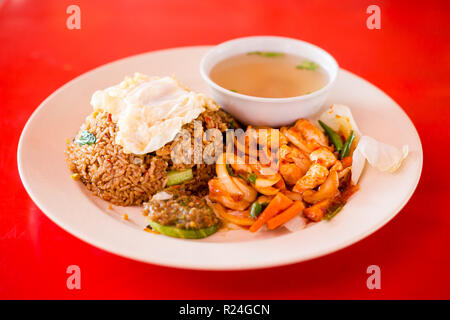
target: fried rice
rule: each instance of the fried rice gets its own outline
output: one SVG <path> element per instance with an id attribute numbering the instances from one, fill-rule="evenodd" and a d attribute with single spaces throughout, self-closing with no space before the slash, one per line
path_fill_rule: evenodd
<path id="1" fill-rule="evenodd" d="M 165 188 L 167 181 L 167 171 L 192 168 L 194 179 L 169 188 L 174 193 L 185 195 L 193 194 L 200 195 L 206 194 L 208 190 L 207 183 L 215 174 L 214 165 L 200 164 L 173 164 L 171 157 L 172 150 L 181 139 L 177 138 L 160 149 L 152 153 L 143 155 L 127 154 L 123 152 L 123 148 L 115 143 L 115 139 L 118 129 L 117 125 L 112 121 L 109 113 L 96 111 L 87 117 L 85 122 L 74 139 L 69 141 L 65 153 L 70 170 L 74 173 L 72 177 L 83 182 L 90 191 L 99 197 L 116 205 L 125 206 L 139 205 L 149 200 L 151 196 Z M 221 110 L 215 111 L 207 109 L 196 120 L 202 122 L 203 129 L 218 128 L 222 133 L 226 131 L 230 125 L 234 126 L 234 119 L 228 114 Z M 95 144 L 78 145 L 77 140 L 85 129 L 96 136 Z M 190 132 L 193 144 L 194 124 L 190 122 L 182 127 Z M 212 142 L 202 140 L 203 148 Z"/>

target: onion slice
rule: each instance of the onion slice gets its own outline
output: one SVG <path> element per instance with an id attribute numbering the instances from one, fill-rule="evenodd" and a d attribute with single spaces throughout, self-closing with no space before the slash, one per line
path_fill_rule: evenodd
<path id="1" fill-rule="evenodd" d="M 270 176 L 266 176 L 262 178 L 257 178 L 255 181 L 255 185 L 257 188 L 261 188 L 270 187 L 276 184 L 281 178 L 282 177 L 278 174 L 277 174 Z"/>
<path id="2" fill-rule="evenodd" d="M 295 232 L 305 228 L 307 224 L 307 219 L 304 217 L 300 215 L 299 215 L 295 217 L 286 222 L 283 226 L 287 228 L 290 232 Z"/>
<path id="3" fill-rule="evenodd" d="M 244 200 L 251 203 L 251 202 L 255 201 L 255 200 L 257 196 L 257 191 L 252 187 L 248 185 L 241 179 L 237 177 L 232 177 L 232 180 L 236 185 L 243 193 L 243 200 Z"/>
<path id="4" fill-rule="evenodd" d="M 242 191 L 238 188 L 231 178 L 226 167 L 226 160 L 227 158 L 225 153 L 222 153 L 218 158 L 216 164 L 216 170 L 217 176 L 225 188 L 228 193 L 233 199 L 240 200 L 244 195 Z"/>

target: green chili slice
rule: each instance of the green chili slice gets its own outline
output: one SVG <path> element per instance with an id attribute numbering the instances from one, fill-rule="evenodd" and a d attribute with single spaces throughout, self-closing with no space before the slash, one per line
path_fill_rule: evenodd
<path id="1" fill-rule="evenodd" d="M 86 145 L 91 145 L 96 143 L 96 136 L 88 131 L 89 130 L 83 130 L 80 135 L 79 139 L 76 141 L 79 146 Z"/>
<path id="2" fill-rule="evenodd" d="M 341 136 L 335 131 L 323 122 L 320 120 L 318 121 L 320 125 L 331 140 L 335 147 L 338 152 L 339 152 L 342 150 L 343 146 L 343 142 Z"/>

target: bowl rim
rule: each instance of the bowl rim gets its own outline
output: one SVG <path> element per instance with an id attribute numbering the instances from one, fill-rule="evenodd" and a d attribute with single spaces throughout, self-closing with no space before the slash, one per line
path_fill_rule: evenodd
<path id="1" fill-rule="evenodd" d="M 312 99 L 325 93 L 332 87 L 336 80 L 339 70 L 339 66 L 335 58 L 325 50 L 316 45 L 306 41 L 293 38 L 278 36 L 250 36 L 248 37 L 242 37 L 229 40 L 221 43 L 215 46 L 206 53 L 202 58 L 200 64 L 200 74 L 204 81 L 211 87 L 227 95 L 249 101 L 276 103 L 282 102 L 285 103 L 296 101 L 295 102 Z M 282 98 L 270 98 L 251 96 L 232 91 L 224 88 L 213 81 L 205 70 L 205 66 L 208 59 L 209 59 L 221 48 L 232 45 L 234 43 L 241 42 L 245 40 L 249 40 L 251 39 L 268 39 L 293 42 L 304 46 L 308 46 L 322 53 L 329 58 L 333 65 L 333 66 L 336 71 L 332 73 L 327 70 L 326 71 L 329 77 L 327 84 L 323 87 L 311 93 L 298 96 Z"/>

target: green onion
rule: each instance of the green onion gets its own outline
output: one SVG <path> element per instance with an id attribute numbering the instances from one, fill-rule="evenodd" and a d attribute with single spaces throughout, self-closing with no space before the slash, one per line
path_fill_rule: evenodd
<path id="1" fill-rule="evenodd" d="M 271 57 L 284 56 L 284 54 L 283 53 L 275 52 L 266 52 L 265 55 L 267 57 Z"/>
<path id="2" fill-rule="evenodd" d="M 250 215 L 252 218 L 256 218 L 261 212 L 261 206 L 259 202 L 258 201 L 254 201 L 256 202 L 253 202 L 250 208 Z"/>
<path id="3" fill-rule="evenodd" d="M 254 184 L 257 178 L 257 175 L 253 173 L 251 173 L 248 177 L 249 182 Z"/>
<path id="4" fill-rule="evenodd" d="M 301 69 L 301 70 L 305 69 L 307 70 L 314 71 L 319 66 L 315 62 L 304 60 L 301 64 L 296 66 L 297 69 Z"/>
<path id="5" fill-rule="evenodd" d="M 335 215 L 341 211 L 345 204 L 341 204 L 334 208 L 330 208 L 324 216 L 324 219 L 327 220 L 331 220 Z"/>
<path id="6" fill-rule="evenodd" d="M 320 125 L 324 130 L 327 135 L 328 135 L 332 142 L 335 146 L 336 150 L 339 152 L 342 150 L 343 146 L 343 142 L 341 136 L 331 128 L 324 123 L 320 120 L 318 121 Z"/>
<path id="7" fill-rule="evenodd" d="M 246 54 L 251 55 L 256 55 L 268 57 L 279 57 L 284 56 L 284 54 L 279 52 L 268 52 L 256 51 L 252 51 L 254 52 L 249 52 Z"/>
<path id="8" fill-rule="evenodd" d="M 349 156 L 351 147 L 354 140 L 355 136 L 353 131 L 352 130 L 344 145 L 341 152 L 340 159 L 342 159 L 348 156 Z"/>
<path id="9" fill-rule="evenodd" d="M 83 130 L 81 134 L 79 139 L 76 141 L 79 146 L 86 145 L 86 144 L 89 145 L 95 144 L 96 140 L 96 136 L 88 131 L 89 130 Z"/>
<path id="10" fill-rule="evenodd" d="M 168 181 L 167 182 L 167 186 L 170 186 L 180 184 L 186 181 L 192 180 L 193 178 L 193 174 L 192 169 L 185 169 L 187 170 L 179 171 L 169 171 L 167 174 Z"/>
<path id="11" fill-rule="evenodd" d="M 237 93 L 238 93 L 238 91 L 233 89 L 230 89 L 230 91 Z"/>

